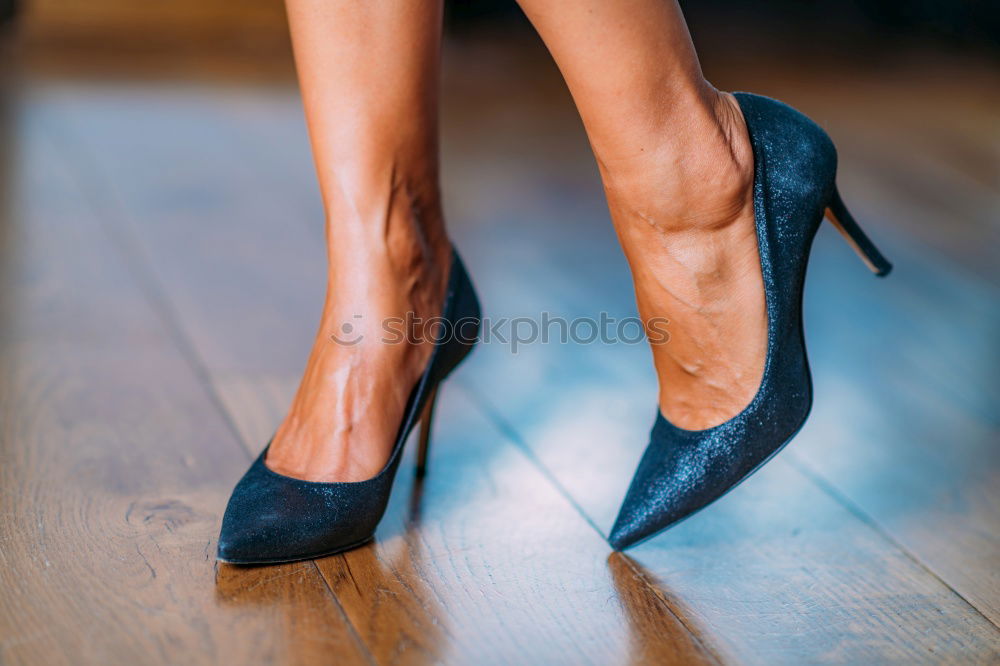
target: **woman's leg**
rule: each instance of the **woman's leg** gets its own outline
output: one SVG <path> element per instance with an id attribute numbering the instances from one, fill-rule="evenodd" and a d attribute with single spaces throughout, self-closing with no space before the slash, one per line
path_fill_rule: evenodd
<path id="1" fill-rule="evenodd" d="M 349 3 L 324 0 L 287 0 L 294 50 L 316 167 L 325 208 L 329 272 L 326 300 L 317 337 L 291 408 L 276 434 L 267 458 L 268 467 L 287 475 L 317 481 L 354 481 L 372 477 L 384 466 L 398 429 L 406 401 L 432 350 L 429 344 L 383 344 L 382 320 L 412 313 L 425 319 L 440 315 L 450 259 L 450 246 L 443 224 L 438 185 L 437 96 L 442 0 L 369 0 Z"/>
<path id="2" fill-rule="evenodd" d="M 653 346 L 653 357 L 660 384 L 659 404 L 665 415 L 682 428 L 701 429 L 730 419 L 752 399 L 762 375 L 766 348 L 766 315 L 751 196 L 753 157 L 741 112 L 733 97 L 715 90 L 704 78 L 680 9 L 673 0 L 519 0 L 522 7 L 552 53 L 578 106 L 599 166 L 616 231 L 632 269 L 641 316 L 669 318 L 670 342 Z"/>

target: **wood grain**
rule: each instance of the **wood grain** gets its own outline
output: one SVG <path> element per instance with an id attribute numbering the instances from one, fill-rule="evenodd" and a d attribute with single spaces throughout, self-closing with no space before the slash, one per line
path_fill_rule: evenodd
<path id="1" fill-rule="evenodd" d="M 3 504 L 0 527 L 0 659 L 4 664 L 314 662 L 334 652 L 349 664 L 367 659 L 326 585 L 312 565 L 249 571 L 237 582 L 223 573 L 215 585 L 214 542 L 228 490 L 249 460 L 179 348 L 169 323 L 151 304 L 135 265 L 124 258 L 100 216 L 105 214 L 67 156 L 57 127 L 43 106 L 29 101 L 10 110 L 18 157 L 2 213 L 2 289 L 0 327 L 0 469 Z"/>
<path id="2" fill-rule="evenodd" d="M 374 544 L 316 562 L 358 633 L 379 663 L 617 663 L 651 650 L 678 663 L 701 663 L 713 660 L 710 653 L 659 600 L 648 587 L 634 586 L 623 605 L 607 602 L 617 596 L 615 582 L 603 563 L 609 548 L 601 537 L 502 434 L 494 429 L 456 383 L 442 388 L 430 452 L 429 474 L 421 483 L 414 478 L 415 441 L 411 441 Z M 258 414 L 281 415 L 297 382 L 290 376 L 281 392 L 277 380 L 244 382 L 233 377 L 219 384 L 227 405 L 250 440 L 264 444 L 274 426 L 260 423 Z M 629 603 L 651 609 L 657 632 L 629 641 Z"/>

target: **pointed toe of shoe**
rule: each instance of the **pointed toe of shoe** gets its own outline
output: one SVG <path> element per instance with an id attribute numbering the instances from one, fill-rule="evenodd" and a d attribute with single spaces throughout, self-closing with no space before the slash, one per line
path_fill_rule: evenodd
<path id="1" fill-rule="evenodd" d="M 632 516 L 623 511 L 619 515 L 608 537 L 608 542 L 615 551 L 622 551 L 627 549 L 644 539 L 647 535 L 641 522 L 636 521 Z"/>
<path id="2" fill-rule="evenodd" d="M 677 483 L 682 475 L 663 469 L 654 484 L 633 483 L 626 495 L 608 539 L 609 544 L 616 550 L 625 550 L 656 534 L 699 508 Z"/>
<path id="3" fill-rule="evenodd" d="M 808 411 L 808 395 L 801 404 L 784 418 L 775 417 L 766 420 L 770 427 L 764 430 L 755 427 L 749 411 L 717 427 L 701 431 L 688 431 L 677 428 L 658 415 L 649 443 L 629 488 L 609 537 L 609 543 L 618 550 L 632 546 L 681 521 L 717 500 L 750 475 L 785 445 L 797 430 Z"/>
<path id="4" fill-rule="evenodd" d="M 617 551 L 633 546 L 682 520 L 714 501 L 736 483 L 746 465 L 744 448 L 734 445 L 740 441 L 739 434 L 727 431 L 726 427 L 699 432 L 679 430 L 658 414 L 649 443 L 624 499 L 608 541 Z"/>
<path id="5" fill-rule="evenodd" d="M 270 510 L 262 520 L 260 515 L 255 515 L 245 508 L 250 504 L 237 485 L 226 511 L 220 532 L 217 550 L 217 560 L 234 564 L 253 564 L 277 562 L 298 559 L 303 552 L 303 545 L 294 538 L 294 524 L 286 520 L 280 520 L 277 512 Z M 264 506 L 271 503 L 266 497 L 257 496 L 252 503 L 255 506 Z"/>
<path id="6" fill-rule="evenodd" d="M 268 564 L 316 558 L 342 551 L 361 544 L 371 538 L 385 508 L 386 494 L 381 486 L 386 480 L 381 477 L 358 483 L 314 483 L 280 475 L 265 467 L 263 453 L 234 488 L 225 512 L 218 542 L 217 559 L 234 564 Z"/>
<path id="7" fill-rule="evenodd" d="M 260 555 L 255 540 L 249 534 L 231 529 L 223 529 L 219 538 L 217 549 L 216 559 L 222 562 L 237 564 L 254 562 Z"/>

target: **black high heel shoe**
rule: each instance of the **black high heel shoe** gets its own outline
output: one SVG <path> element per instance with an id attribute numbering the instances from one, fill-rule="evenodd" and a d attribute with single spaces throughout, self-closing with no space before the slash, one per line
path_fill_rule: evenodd
<path id="1" fill-rule="evenodd" d="M 383 469 L 373 478 L 358 482 L 310 482 L 278 474 L 265 465 L 266 447 L 236 486 L 231 496 L 223 519 L 217 554 L 218 560 L 236 564 L 267 564 L 317 558 L 354 548 L 370 540 L 385 510 L 404 444 L 416 423 L 421 422 L 417 467 L 419 476 L 425 472 L 431 418 L 438 386 L 471 350 L 478 337 L 480 322 L 480 307 L 473 286 L 457 253 L 453 253 L 441 325 L 428 365 L 410 395 L 392 452 Z"/>
<path id="2" fill-rule="evenodd" d="M 768 461 L 789 442 L 807 419 L 812 399 L 811 381 L 802 329 L 801 304 L 807 262 L 814 237 L 825 213 L 876 275 L 886 276 L 892 267 L 858 226 L 843 203 L 835 186 L 836 150 L 826 133 L 803 114 L 777 101 L 746 93 L 736 93 L 750 136 L 755 163 L 753 189 L 754 211 L 768 318 L 768 344 L 764 372 L 757 394 L 743 411 L 725 423 L 702 431 L 684 430 L 672 424 L 658 411 L 650 442 L 639 465 L 608 540 L 615 549 L 627 548 L 682 520 L 722 496 Z"/>

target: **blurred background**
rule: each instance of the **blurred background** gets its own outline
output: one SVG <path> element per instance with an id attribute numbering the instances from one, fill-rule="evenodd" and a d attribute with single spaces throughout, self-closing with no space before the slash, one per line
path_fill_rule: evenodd
<path id="1" fill-rule="evenodd" d="M 237 52 L 276 53 L 285 51 L 284 11 L 281 4 L 270 0 L 254 0 L 234 6 L 221 0 L 177 0 L 167 3 L 131 3 L 120 0 L 77 1 L 73 0 L 3 0 L 0 10 L 7 21 L 20 14 L 31 42 L 48 47 L 89 47 L 101 45 L 110 50 L 129 48 L 145 51 L 167 48 L 222 50 Z M 836 32 L 845 39 L 862 39 L 889 47 L 908 41 L 923 43 L 925 47 L 946 47 L 962 49 L 981 47 L 996 49 L 1000 24 L 996 4 L 985 0 L 876 0 L 864 2 L 857 0 L 766 0 L 751 7 L 735 0 L 711 0 L 683 5 L 689 20 L 699 33 L 730 36 L 757 24 L 758 29 L 769 26 L 771 35 L 784 33 L 787 41 L 810 44 L 809 31 Z M 508 0 L 455 0 L 447 5 L 448 19 L 453 29 L 504 22 L 506 27 L 525 24 L 515 3 Z"/>
<path id="2" fill-rule="evenodd" d="M 903 663 L 1000 661 L 1000 270 L 1000 3 L 988 0 L 703 0 L 683 3 L 707 76 L 717 87 L 775 96 L 804 111 L 827 129 L 840 149 L 840 192 L 897 269 L 878 281 L 826 224 L 818 236 L 807 283 L 805 322 L 816 387 L 813 415 L 794 443 L 758 474 L 707 510 L 621 557 L 603 541 L 643 448 L 654 413 L 656 382 L 644 345 L 530 345 L 514 356 L 505 345 L 482 345 L 445 390 L 429 477 L 421 484 L 402 473 L 375 543 L 343 556 L 262 570 L 215 567 L 211 556 L 228 492 L 283 415 L 310 347 L 325 285 L 321 207 L 297 91 L 282 3 L 277 0 L 0 0 L 0 518 L 0 663 L 253 663 L 281 661 L 508 663 Z M 567 90 L 541 42 L 512 2 L 483 0 L 448 3 L 442 92 L 443 178 L 448 222 L 490 317 L 635 315 L 631 281 L 609 221 L 595 165 Z"/>
<path id="3" fill-rule="evenodd" d="M 707 75 L 719 88 L 767 93 L 817 114 L 828 126 L 851 126 L 851 136 L 835 138 L 866 144 L 868 154 L 876 151 L 864 132 L 881 135 L 876 139 L 932 142 L 942 158 L 981 182 L 995 185 L 997 172 L 992 131 L 961 146 L 944 147 L 946 132 L 958 131 L 972 104 L 981 109 L 993 101 L 1000 53 L 1000 6 L 987 0 L 769 0 L 751 5 L 733 0 L 682 3 Z M 127 86 L 129 82 L 234 86 L 294 86 L 294 72 L 283 5 L 276 0 L 251 0 L 236 4 L 220 0 L 175 0 L 145 4 L 120 0 L 0 0 L 4 72 L 25 84 L 73 80 Z M 568 144 L 579 136 L 562 82 L 547 53 L 514 2 L 506 0 L 471 0 L 446 3 L 445 108 L 445 139 L 457 137 L 456 124 L 481 121 L 475 101 L 489 95 L 506 101 L 495 111 L 512 118 L 535 115 L 520 133 L 551 131 L 536 120 L 542 109 L 564 116 Z M 913 228 L 925 240 L 957 253 L 960 263 L 989 264 L 992 247 L 965 236 Z M 898 173 L 878 175 L 895 188 L 904 187 L 904 176 Z M 902 216 L 901 224 L 921 226 L 919 221 Z M 462 88 L 471 86 L 483 94 L 471 97 Z M 484 124 L 469 128 L 478 135 L 488 131 Z M 971 241 L 964 249 L 954 247 L 964 238 Z M 910 194 L 927 198 L 927 190 Z"/>

